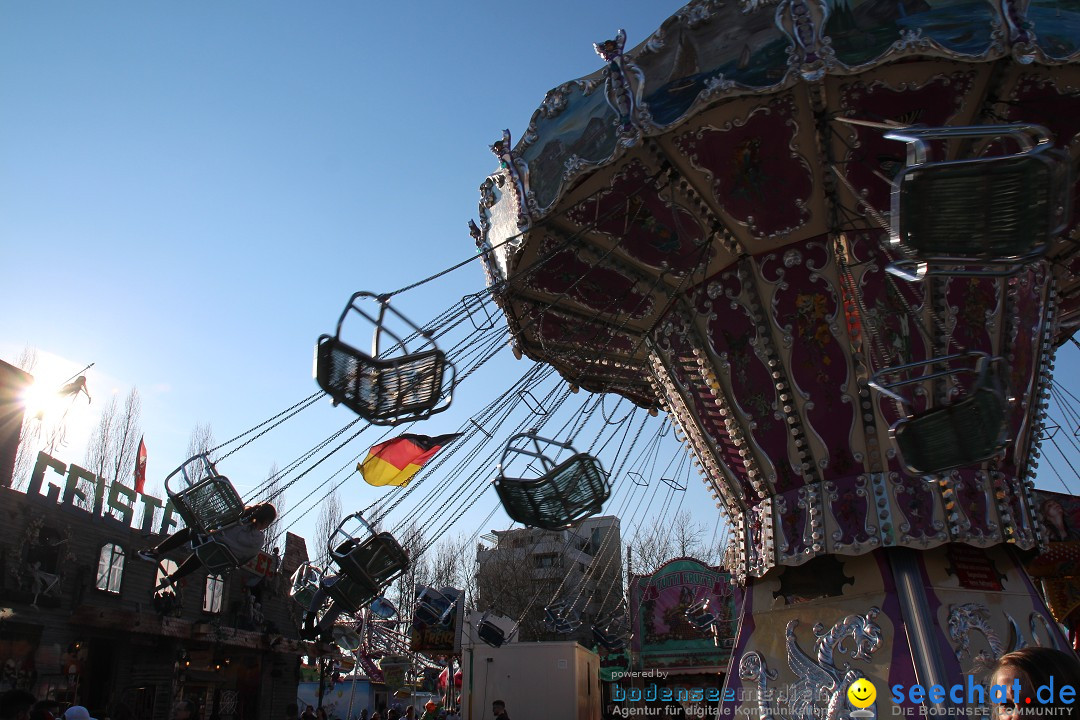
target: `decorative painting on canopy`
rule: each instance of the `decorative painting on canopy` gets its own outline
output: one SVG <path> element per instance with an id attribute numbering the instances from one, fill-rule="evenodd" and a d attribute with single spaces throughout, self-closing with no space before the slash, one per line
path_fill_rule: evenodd
<path id="1" fill-rule="evenodd" d="M 1075 0 L 1033 0 L 1027 5 L 1026 18 L 1034 35 L 1035 43 L 1046 59 L 1056 61 L 1075 60 L 1080 50 L 1080 3 Z"/>
<path id="2" fill-rule="evenodd" d="M 651 268 L 669 270 L 678 275 L 701 266 L 708 261 L 709 251 L 704 245 L 706 237 L 696 218 L 686 209 L 674 203 L 664 187 L 657 189 L 644 165 L 636 160 L 628 163 L 615 174 L 606 190 L 591 195 L 568 211 L 565 216 L 579 231 L 602 235 L 616 243 L 617 252 Z M 664 184 L 671 187 L 669 179 Z"/>
<path id="3" fill-rule="evenodd" d="M 853 69 L 884 60 L 891 54 L 899 54 L 916 50 L 924 52 L 937 49 L 944 54 L 979 58 L 988 56 L 995 48 L 994 28 L 1002 21 L 992 4 L 983 0 L 936 0 L 932 5 L 923 0 L 828 0 L 829 16 L 825 29 L 839 62 Z"/>
<path id="4" fill-rule="evenodd" d="M 912 79 L 918 76 L 919 65 L 914 65 L 905 74 L 894 79 L 879 78 L 872 80 L 856 79 L 839 83 L 840 110 L 843 116 L 883 123 L 895 123 L 902 126 L 920 124 L 932 127 L 947 125 L 963 109 L 965 100 L 973 85 L 976 73 L 971 70 L 942 73 L 940 66 L 923 66 L 923 73 L 931 72 L 932 67 L 937 74 L 921 81 Z M 836 122 L 838 148 L 844 159 L 842 174 L 860 195 L 861 199 L 879 214 L 885 214 L 891 206 L 891 186 L 889 181 L 905 164 L 905 143 L 885 138 L 883 129 Z"/>
<path id="5" fill-rule="evenodd" d="M 792 95 L 786 94 L 753 105 L 718 126 L 710 123 L 674 137 L 674 144 L 693 168 L 709 177 L 712 200 L 723 213 L 748 229 L 755 237 L 770 237 L 791 232 L 805 224 L 809 218 L 808 206 L 813 187 L 811 167 L 798 140 L 801 129 L 796 116 L 796 103 Z"/>
<path id="6" fill-rule="evenodd" d="M 540 251 L 540 256 L 546 258 L 537 268 L 529 272 L 523 283 L 531 290 L 544 294 L 559 296 L 595 313 L 609 315 L 625 315 L 632 319 L 641 319 L 648 316 L 654 309 L 653 298 L 638 289 L 638 280 L 595 259 L 582 257 L 582 250 L 563 246 L 554 236 L 547 236 Z"/>
<path id="7" fill-rule="evenodd" d="M 699 311 L 707 320 L 705 327 L 710 351 L 719 360 L 714 364 L 724 378 L 722 397 L 730 398 L 740 416 L 740 424 L 748 429 L 760 451 L 758 460 L 763 478 L 779 491 L 802 485 L 789 462 L 788 429 L 778 408 L 778 397 L 763 356 L 763 348 L 769 341 L 759 330 L 754 311 L 749 305 L 754 288 L 752 283 L 744 283 L 739 271 L 731 269 L 710 280 L 704 293 L 699 294 Z M 733 471 L 737 473 L 746 473 L 741 462 Z M 729 434 L 726 429 L 718 428 L 712 431 Z"/>

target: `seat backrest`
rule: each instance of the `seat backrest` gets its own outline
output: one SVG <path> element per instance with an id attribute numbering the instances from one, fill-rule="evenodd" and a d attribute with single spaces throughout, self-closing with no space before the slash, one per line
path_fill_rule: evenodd
<path id="1" fill-rule="evenodd" d="M 497 648 L 504 644 L 507 639 L 503 630 L 489 620 L 481 620 L 478 625 L 477 629 L 477 633 L 480 639 L 487 644 Z"/>
<path id="2" fill-rule="evenodd" d="M 900 421 L 893 426 L 892 433 L 907 471 L 917 474 L 933 474 L 954 468 L 985 461 L 1001 450 L 1005 443 L 1006 404 L 1000 392 L 983 387 L 977 388 L 961 400 Z"/>
<path id="3" fill-rule="evenodd" d="M 187 488 L 171 495 L 174 506 L 186 525 L 197 532 L 203 533 L 236 521 L 244 509 L 243 502 L 229 480 L 223 476 L 215 476 L 206 478 Z"/>
<path id="4" fill-rule="evenodd" d="M 605 474 L 596 459 L 589 455 L 580 453 L 572 456 L 539 478 L 527 479 L 500 477 L 496 482 L 496 489 L 509 515 L 516 520 L 530 526 L 548 529 L 560 529 L 600 511 L 611 490 Z"/>
<path id="5" fill-rule="evenodd" d="M 393 358 L 379 358 L 373 357 L 332 336 L 323 335 L 319 340 L 316 352 L 316 382 L 337 402 L 343 404 L 365 419 L 377 424 L 388 424 L 386 421 L 418 415 L 422 417 L 436 409 L 444 398 L 444 380 L 447 364 L 444 353 L 436 349 Z"/>
<path id="6" fill-rule="evenodd" d="M 348 575 L 340 575 L 336 581 L 327 587 L 327 592 L 334 601 L 340 604 L 350 612 L 355 613 L 369 604 L 379 596 L 379 589 L 362 578 L 358 578 Z"/>
<path id="7" fill-rule="evenodd" d="M 236 557 L 229 548 L 214 535 L 210 535 L 205 537 L 194 546 L 194 551 L 199 560 L 209 572 L 219 574 L 227 572 L 237 567 L 239 563 Z"/>
<path id="8" fill-rule="evenodd" d="M 1054 164 L 1042 153 L 1013 156 L 933 163 L 905 168 L 898 176 L 894 205 L 897 241 L 921 255 L 951 255 L 990 258 L 1014 257 L 1030 253 L 1038 244 L 1047 242 L 1057 226 L 1054 182 L 1056 177 Z"/>
<path id="9" fill-rule="evenodd" d="M 339 564 L 343 572 L 359 582 L 378 588 L 384 587 L 408 568 L 408 555 L 392 535 L 384 531 L 356 544 L 348 542 L 340 545 L 333 555 L 334 560 Z"/>

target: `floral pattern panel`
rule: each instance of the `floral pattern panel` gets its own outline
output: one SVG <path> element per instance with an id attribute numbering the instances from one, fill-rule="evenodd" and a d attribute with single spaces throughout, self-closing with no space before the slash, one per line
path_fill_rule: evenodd
<path id="1" fill-rule="evenodd" d="M 736 222 L 746 227 L 753 236 L 764 238 L 792 232 L 806 223 L 810 216 L 808 205 L 814 188 L 810 164 L 799 148 L 798 137 L 801 129 L 796 118 L 796 104 L 791 95 L 781 95 L 759 104 L 721 124 L 708 124 L 674 137 L 674 144 L 691 166 L 708 177 L 715 205 Z"/>
<path id="2" fill-rule="evenodd" d="M 803 483 L 789 462 L 789 433 L 783 416 L 778 407 L 779 399 L 767 364 L 768 333 L 762 332 L 749 305 L 755 289 L 752 283 L 746 283 L 737 270 L 729 270 L 710 280 L 705 297 L 701 298 L 700 310 L 705 316 L 707 337 L 711 350 L 718 359 L 717 366 L 732 401 L 738 408 L 748 430 L 760 452 L 760 461 L 769 463 L 769 467 L 763 469 L 774 492 L 784 492 Z"/>
<path id="3" fill-rule="evenodd" d="M 759 258 L 760 274 L 771 297 L 766 298 L 772 325 L 779 330 L 785 359 L 807 426 L 806 433 L 815 447 L 817 470 L 831 479 L 861 472 L 851 452 L 855 415 L 848 361 L 843 345 L 846 335 L 840 316 L 840 291 L 835 284 L 836 266 L 832 256 L 832 247 L 827 237 L 820 237 Z"/>

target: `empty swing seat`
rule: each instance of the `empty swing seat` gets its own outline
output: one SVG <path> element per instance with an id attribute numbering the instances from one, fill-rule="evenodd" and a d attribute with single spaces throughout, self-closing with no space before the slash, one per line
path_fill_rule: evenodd
<path id="1" fill-rule="evenodd" d="M 323 573 L 317 566 L 306 561 L 300 565 L 293 575 L 290 591 L 290 596 L 305 609 L 309 608 L 316 594 L 319 590 Z"/>
<path id="2" fill-rule="evenodd" d="M 436 406 L 442 397 L 445 356 L 440 350 L 434 350 L 388 360 L 374 358 L 333 337 L 324 335 L 319 340 L 317 348 L 316 379 L 319 386 L 331 396 L 336 403 L 342 404 L 373 424 L 382 424 L 400 417 L 422 416 Z"/>
<path id="3" fill-rule="evenodd" d="M 892 388 L 958 374 L 977 374 L 976 379 L 965 396 L 958 400 L 899 420 L 889 430 L 906 471 L 916 475 L 932 475 L 959 467 L 976 464 L 989 459 L 1004 449 L 1007 439 L 1007 420 L 1008 404 L 1001 380 L 1008 375 L 1000 358 L 991 358 L 984 353 L 969 352 L 909 364 L 876 373 L 870 385 L 883 394 L 905 405 L 910 405 L 910 400 L 894 392 Z M 975 368 L 948 368 L 913 377 L 905 377 L 895 382 L 884 382 L 883 378 L 903 374 L 911 370 L 928 366 L 947 366 L 955 360 L 977 358 Z"/>
<path id="4" fill-rule="evenodd" d="M 425 418 L 449 408 L 454 381 L 454 369 L 426 332 L 389 306 L 388 299 L 364 291 L 353 295 L 339 319 L 335 335 L 322 335 L 316 344 L 315 378 L 319 386 L 329 394 L 335 404 L 343 404 L 374 425 L 392 425 Z M 374 329 L 370 355 L 342 340 L 342 328 L 349 315 L 357 315 Z M 376 308 L 368 309 L 370 304 L 359 301 L 374 301 Z"/>
<path id="5" fill-rule="evenodd" d="M 453 611 L 459 595 L 449 592 L 441 592 L 427 586 L 417 586 L 421 588 L 416 595 L 416 603 L 414 615 L 415 619 L 426 626 L 444 625 L 453 619 Z M 443 590 L 452 590 L 448 588 Z"/>
<path id="6" fill-rule="evenodd" d="M 967 397 L 950 405 L 940 407 L 899 422 L 893 427 L 892 434 L 903 461 L 909 471 L 919 474 L 929 474 L 980 462 L 990 458 L 1004 447 L 1003 430 L 1006 417 L 1006 405 L 1003 397 L 989 387 L 977 388 Z"/>
<path id="7" fill-rule="evenodd" d="M 384 597 L 378 597 L 373 600 L 370 605 L 371 612 L 376 616 L 382 619 L 393 619 L 397 614 L 397 609 L 391 602 Z"/>
<path id="8" fill-rule="evenodd" d="M 615 652 L 623 650 L 626 646 L 625 639 L 622 635 L 612 632 L 607 629 L 593 624 L 592 629 L 594 640 L 608 651 Z"/>
<path id="9" fill-rule="evenodd" d="M 610 494 L 609 479 L 598 460 L 590 455 L 576 452 L 570 444 L 540 437 L 533 432 L 515 434 L 508 442 L 503 452 L 498 477 L 495 482 L 496 491 L 508 515 L 515 520 L 529 526 L 552 530 L 565 528 L 600 511 Z"/>
<path id="10" fill-rule="evenodd" d="M 909 164 L 893 180 L 891 242 L 906 252 L 910 258 L 890 264 L 889 271 L 911 281 L 935 274 L 1011 275 L 1046 252 L 1052 239 L 1067 227 L 1069 215 L 1069 163 L 1066 154 L 1051 147 L 1046 129 L 1029 125 L 911 128 L 890 133 L 885 137 L 909 142 Z M 931 147 L 928 140 L 1006 136 L 1023 148 L 1020 153 L 944 161 L 929 161 Z"/>
<path id="11" fill-rule="evenodd" d="M 483 618 L 477 625 L 477 634 L 482 641 L 491 646 L 497 648 L 505 644 L 508 639 L 507 635 L 501 628 L 491 621 Z"/>
<path id="12" fill-rule="evenodd" d="M 496 480 L 496 490 L 504 507 L 511 518 L 528 526 L 554 530 L 564 528 L 601 511 L 610 493 L 607 477 L 598 460 L 586 454 L 577 454 L 537 479 L 522 479 L 501 477 Z"/>
<path id="13" fill-rule="evenodd" d="M 689 606 L 685 612 L 687 618 L 690 623 L 700 630 L 707 630 L 715 624 L 717 619 L 714 613 L 709 610 L 710 601 L 706 598 L 698 601 Z"/>
<path id="14" fill-rule="evenodd" d="M 566 634 L 574 632 L 581 624 L 578 614 L 574 611 L 562 606 L 550 606 L 545 608 L 544 612 L 545 614 L 544 623 L 547 628 L 555 633 Z"/>

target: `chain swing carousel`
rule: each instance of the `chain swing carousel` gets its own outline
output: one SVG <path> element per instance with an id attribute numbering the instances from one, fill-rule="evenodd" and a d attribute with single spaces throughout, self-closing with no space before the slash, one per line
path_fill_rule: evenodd
<path id="1" fill-rule="evenodd" d="M 631 51 L 623 33 L 596 46 L 603 68 L 551 90 L 516 146 L 507 131 L 492 147 L 501 167 L 481 185 L 480 221 L 471 231 L 486 260 L 489 286 L 509 322 L 516 352 L 554 366 L 571 384 L 668 412 L 677 423 L 734 534 L 727 562 L 746 593 L 727 686 L 742 711 L 761 717 L 850 717 L 846 688 L 863 676 L 880 688 L 871 711 L 882 717 L 893 713 L 892 686 L 960 684 L 979 662 L 1024 645 L 1068 647 L 1019 560 L 1044 542 L 1031 493 L 1055 348 L 1072 335 L 1080 318 L 1079 261 L 1071 210 L 1080 115 L 1080 7 L 1050 0 L 786 0 L 692 3 Z"/>

